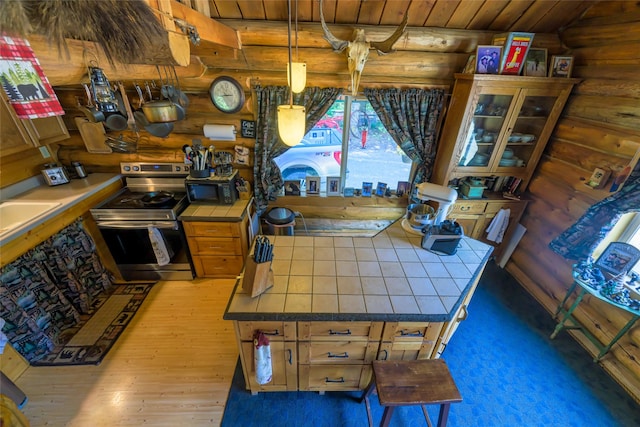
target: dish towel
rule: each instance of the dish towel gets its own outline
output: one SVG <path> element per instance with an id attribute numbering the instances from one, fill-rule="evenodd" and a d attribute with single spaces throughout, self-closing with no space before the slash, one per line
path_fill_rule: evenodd
<path id="1" fill-rule="evenodd" d="M 261 385 L 271 382 L 272 378 L 272 364 L 269 340 L 263 332 L 259 331 L 254 335 L 254 344 L 255 348 L 254 357 L 256 377 L 256 382 Z"/>
<path id="2" fill-rule="evenodd" d="M 503 239 L 505 231 L 508 227 L 509 223 L 510 209 L 501 209 L 496 215 L 488 227 L 486 231 L 488 234 L 486 239 L 493 241 L 497 243 L 501 243 Z"/>
<path id="3" fill-rule="evenodd" d="M 150 226 L 148 229 L 149 238 L 159 266 L 163 266 L 169 264 L 171 256 L 167 247 L 167 244 L 161 232 L 155 227 Z"/>

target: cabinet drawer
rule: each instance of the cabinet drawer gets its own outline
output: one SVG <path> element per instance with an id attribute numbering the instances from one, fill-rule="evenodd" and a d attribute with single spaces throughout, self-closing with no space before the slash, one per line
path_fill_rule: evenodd
<path id="1" fill-rule="evenodd" d="M 192 257 L 197 277 L 235 276 L 239 275 L 244 265 L 244 261 L 242 256 L 204 256 L 196 255 Z"/>
<path id="2" fill-rule="evenodd" d="M 196 222 L 186 221 L 182 223 L 188 236 L 201 236 L 224 237 L 240 237 L 239 223 L 223 222 Z"/>
<path id="3" fill-rule="evenodd" d="M 299 322 L 298 338 L 302 340 L 316 339 L 341 341 L 346 340 L 354 341 L 355 340 L 363 341 L 370 340 L 377 340 L 380 338 L 383 324 L 382 322 Z"/>
<path id="4" fill-rule="evenodd" d="M 500 203 L 488 203 L 485 212 L 488 213 L 496 213 L 503 209 L 510 209 L 512 216 L 516 212 L 518 212 L 524 208 L 524 203 L 520 202 L 502 202 Z"/>
<path id="5" fill-rule="evenodd" d="M 241 341 L 252 341 L 255 332 L 259 330 L 265 333 L 269 340 L 272 341 L 295 340 L 296 330 L 296 322 L 270 321 L 260 321 L 256 322 L 248 321 L 237 321 L 236 326 Z"/>
<path id="6" fill-rule="evenodd" d="M 421 342 L 429 337 L 429 328 L 433 328 L 435 325 L 440 325 L 427 322 L 386 322 L 384 328 L 382 337 L 382 341 L 386 342 L 403 341 Z"/>
<path id="7" fill-rule="evenodd" d="M 343 364 L 356 364 L 369 363 L 375 360 L 378 350 L 379 342 L 348 341 L 306 341 L 304 342 L 299 342 L 299 356 L 301 364 L 322 364 L 329 363 L 334 364 L 338 363 Z"/>
<path id="8" fill-rule="evenodd" d="M 233 238 L 197 237 L 190 237 L 189 240 L 190 248 L 193 255 L 243 255 L 242 250 L 242 246 L 239 238 Z"/>
<path id="9" fill-rule="evenodd" d="M 426 359 L 430 358 L 436 345 L 437 340 L 426 340 L 421 342 L 409 341 L 383 342 L 380 346 L 377 358 L 377 360 L 411 360 Z"/>
<path id="10" fill-rule="evenodd" d="M 483 213 L 487 205 L 487 202 L 465 201 L 460 201 L 455 203 L 451 212 L 452 214 L 456 213 L 467 214 L 474 214 Z"/>
<path id="11" fill-rule="evenodd" d="M 363 365 L 301 365 L 299 371 L 299 382 L 301 390 L 322 391 L 357 390 L 366 388 L 366 382 L 370 377 L 367 370 L 367 366 Z"/>

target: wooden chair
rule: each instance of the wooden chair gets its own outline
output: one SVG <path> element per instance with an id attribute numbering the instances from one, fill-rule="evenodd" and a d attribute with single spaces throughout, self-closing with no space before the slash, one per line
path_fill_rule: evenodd
<path id="1" fill-rule="evenodd" d="M 375 385 L 381 406 L 385 407 L 380 426 L 387 427 L 396 406 L 420 405 L 425 416 L 428 426 L 433 427 L 424 404 L 439 404 L 440 408 L 437 426 L 441 427 L 446 426 L 450 404 L 461 402 L 462 398 L 450 374 L 448 367 L 443 359 L 424 359 L 422 360 L 400 361 L 373 361 L 373 377 L 362 398 L 365 402 L 370 427 L 373 427 L 369 397 Z"/>

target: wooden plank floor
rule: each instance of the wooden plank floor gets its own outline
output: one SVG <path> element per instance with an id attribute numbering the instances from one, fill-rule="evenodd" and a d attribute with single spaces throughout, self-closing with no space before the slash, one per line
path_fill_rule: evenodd
<path id="1" fill-rule="evenodd" d="M 27 394 L 29 400 L 24 410 L 33 427 L 44 426 L 161 426 L 182 425 L 190 427 L 220 425 L 238 354 L 232 321 L 223 321 L 222 317 L 235 281 L 197 279 L 192 282 L 180 281 L 159 282 L 152 290 L 139 311 L 99 366 L 29 367 L 15 383 Z"/>

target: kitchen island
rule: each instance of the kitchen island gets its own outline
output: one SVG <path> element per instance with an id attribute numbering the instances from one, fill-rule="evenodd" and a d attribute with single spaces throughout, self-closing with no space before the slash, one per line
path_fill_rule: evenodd
<path id="1" fill-rule="evenodd" d="M 233 321 L 247 389 L 254 393 L 264 391 L 306 390 L 327 391 L 364 389 L 370 380 L 372 360 L 413 360 L 439 357 L 460 321 L 466 319 L 466 309 L 492 251 L 493 247 L 464 236 L 455 255 L 441 256 L 420 248 L 421 237 L 404 231 L 398 221 L 374 237 L 268 236 L 274 246 L 272 267 L 275 285 L 253 299 L 243 290 L 242 277 L 238 279 L 223 318 Z M 272 381 L 262 386 L 255 381 L 253 336 L 258 330 L 266 334 L 270 341 L 273 371 Z"/>

